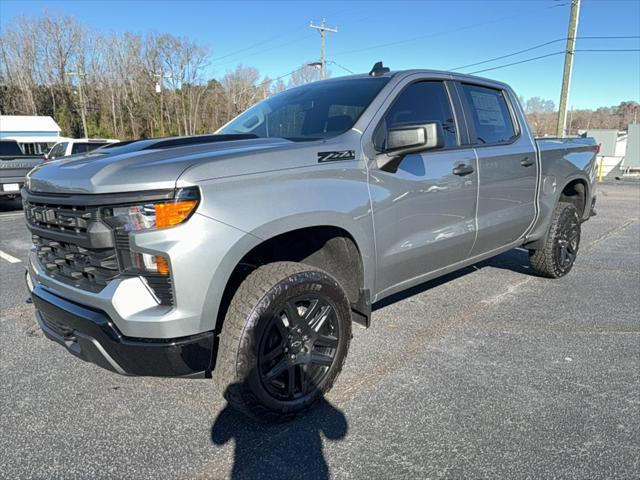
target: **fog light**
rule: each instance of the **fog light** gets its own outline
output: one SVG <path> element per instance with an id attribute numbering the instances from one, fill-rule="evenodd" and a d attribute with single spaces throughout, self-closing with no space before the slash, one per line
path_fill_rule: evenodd
<path id="1" fill-rule="evenodd" d="M 137 270 L 141 272 L 152 273 L 157 273 L 163 275 L 169 275 L 169 265 L 168 261 L 165 257 L 157 255 L 152 255 L 140 252 L 130 251 L 131 259 L 131 265 Z"/>

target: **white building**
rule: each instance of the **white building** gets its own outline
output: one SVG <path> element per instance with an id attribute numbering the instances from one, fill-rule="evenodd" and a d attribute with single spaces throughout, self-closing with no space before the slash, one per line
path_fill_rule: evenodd
<path id="1" fill-rule="evenodd" d="M 46 153 L 56 143 L 67 139 L 60 136 L 60 128 L 51 116 L 26 116 L 0 115 L 0 139 L 7 139 L 16 140 L 20 145 L 26 154 L 36 155 Z"/>

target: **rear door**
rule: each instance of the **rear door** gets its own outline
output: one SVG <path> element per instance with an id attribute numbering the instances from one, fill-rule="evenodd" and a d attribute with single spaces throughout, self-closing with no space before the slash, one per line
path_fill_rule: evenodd
<path id="1" fill-rule="evenodd" d="M 384 295 L 419 282 L 427 274 L 467 258 L 475 238 L 475 215 L 477 188 L 476 161 L 473 147 L 466 145 L 466 130 L 460 128 L 460 112 L 454 85 L 444 81 L 420 80 L 404 86 L 377 124 L 373 142 L 379 142 L 380 129 L 387 130 L 394 126 L 440 122 L 444 138 L 444 148 L 406 155 L 394 171 L 375 169 L 369 171 L 378 264 L 377 293 Z M 468 173 L 457 174 L 453 171 L 463 164 L 467 166 Z"/>
<path id="2" fill-rule="evenodd" d="M 471 141 L 474 145 L 478 160 L 479 176 L 477 216 L 477 237 L 470 256 L 482 254 L 509 244 L 522 237 L 534 219 L 536 211 L 536 193 L 538 173 L 535 147 L 528 133 L 520 128 L 516 111 L 507 91 L 492 86 L 468 83 L 457 83 L 463 103 Z"/>

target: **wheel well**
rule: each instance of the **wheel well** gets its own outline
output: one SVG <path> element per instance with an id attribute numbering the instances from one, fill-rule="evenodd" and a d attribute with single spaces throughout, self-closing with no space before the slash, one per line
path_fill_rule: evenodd
<path id="1" fill-rule="evenodd" d="M 582 180 L 574 180 L 565 186 L 560 196 L 560 201 L 571 203 L 575 206 L 578 211 L 581 219 L 584 215 L 586 204 L 587 183 Z"/>
<path id="2" fill-rule="evenodd" d="M 364 274 L 361 254 L 354 240 L 348 232 L 341 228 L 329 226 L 314 226 L 291 231 L 273 237 L 256 246 L 241 259 L 230 276 L 224 291 L 216 324 L 216 331 L 220 331 L 228 307 L 235 292 L 244 279 L 255 269 L 262 265 L 279 261 L 290 261 L 304 263 L 322 269 L 334 277 L 340 284 L 345 291 L 350 303 L 355 304 L 360 298 L 361 291 L 364 287 Z"/>

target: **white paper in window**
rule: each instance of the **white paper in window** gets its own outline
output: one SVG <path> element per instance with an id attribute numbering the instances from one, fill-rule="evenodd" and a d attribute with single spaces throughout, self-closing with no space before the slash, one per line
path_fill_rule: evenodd
<path id="1" fill-rule="evenodd" d="M 472 101 L 477 112 L 478 120 L 481 125 L 487 125 L 505 128 L 505 121 L 496 95 L 488 93 L 484 93 L 476 91 L 470 91 Z"/>

